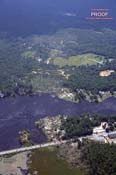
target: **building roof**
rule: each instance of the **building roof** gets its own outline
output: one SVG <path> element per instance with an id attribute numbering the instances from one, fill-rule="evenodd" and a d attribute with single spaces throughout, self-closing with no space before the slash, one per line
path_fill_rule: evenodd
<path id="1" fill-rule="evenodd" d="M 110 139 L 115 139 L 116 137 L 116 131 L 109 133 L 108 136 Z"/>

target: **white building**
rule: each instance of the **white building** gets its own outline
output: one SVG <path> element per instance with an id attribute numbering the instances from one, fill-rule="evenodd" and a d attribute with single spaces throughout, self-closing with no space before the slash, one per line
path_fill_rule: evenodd
<path id="1" fill-rule="evenodd" d="M 100 126 L 94 128 L 93 130 L 93 134 L 100 134 L 105 133 L 105 129 L 109 126 L 108 125 L 106 122 L 102 122 Z"/>

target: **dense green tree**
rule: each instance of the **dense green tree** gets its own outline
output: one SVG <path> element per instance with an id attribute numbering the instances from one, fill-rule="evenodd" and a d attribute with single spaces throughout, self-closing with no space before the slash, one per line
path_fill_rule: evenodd
<path id="1" fill-rule="evenodd" d="M 116 145 L 102 144 L 101 144 L 97 142 L 84 141 L 84 143 L 82 147 L 81 148 L 81 161 L 85 163 L 88 166 L 89 172 L 88 174 L 91 175 L 116 175 Z"/>

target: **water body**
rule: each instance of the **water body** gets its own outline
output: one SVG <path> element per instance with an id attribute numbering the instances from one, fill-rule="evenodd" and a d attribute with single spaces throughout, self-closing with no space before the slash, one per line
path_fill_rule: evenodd
<path id="1" fill-rule="evenodd" d="M 116 30 L 116 1 L 114 0 L 81 0 L 28 0 L 0 0 L 0 31 L 2 32 L 6 32 L 10 35 L 17 36 L 26 36 L 34 34 L 51 34 L 61 29 L 68 28 L 91 28 L 96 29 L 108 27 L 109 28 L 115 28 Z M 110 9 L 110 16 L 114 18 L 113 19 L 112 21 L 93 21 L 85 20 L 86 17 L 89 17 L 92 8 L 105 8 Z"/>
<path id="2" fill-rule="evenodd" d="M 41 131 L 36 129 L 34 124 L 37 119 L 42 118 L 48 116 L 55 116 L 59 114 L 63 115 L 76 116 L 87 112 L 101 114 L 105 115 L 110 114 L 116 114 L 116 98 L 110 98 L 106 100 L 101 103 L 90 103 L 85 101 L 78 104 L 62 100 L 50 94 L 41 94 L 43 95 L 27 96 L 19 96 L 15 98 L 10 98 L 2 99 L 0 102 L 0 150 L 12 149 L 20 146 L 18 139 L 18 132 L 24 129 L 29 129 L 34 136 L 33 137 L 33 141 L 36 143 L 41 143 L 47 140 L 45 136 Z"/>

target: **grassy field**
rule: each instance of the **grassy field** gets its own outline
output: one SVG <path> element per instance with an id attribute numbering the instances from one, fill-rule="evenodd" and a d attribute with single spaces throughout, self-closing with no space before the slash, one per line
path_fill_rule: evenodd
<path id="1" fill-rule="evenodd" d="M 25 51 L 22 55 L 23 57 L 28 58 L 34 58 L 36 54 L 36 51 Z"/>
<path id="2" fill-rule="evenodd" d="M 34 92 L 42 91 L 43 92 L 49 92 L 53 91 L 52 92 L 56 89 L 57 89 L 61 88 L 62 80 L 61 78 L 63 77 L 56 75 L 49 74 L 51 75 L 47 76 L 49 75 L 45 76 L 44 74 L 42 75 L 37 75 L 37 76 L 32 78 L 31 80 L 31 84 L 33 88 Z"/>
<path id="3" fill-rule="evenodd" d="M 54 60 L 54 64 L 59 66 L 62 67 L 67 65 L 70 66 L 74 66 L 89 65 L 95 65 L 99 63 L 100 64 L 102 64 L 104 57 L 102 56 L 97 55 L 93 54 L 81 54 L 83 55 L 72 56 L 67 59 L 65 59 L 62 57 L 58 57 Z"/>
<path id="4" fill-rule="evenodd" d="M 32 175 L 35 169 L 38 173 L 38 175 L 82 175 L 82 174 L 79 168 L 74 168 L 70 167 L 68 163 L 64 160 L 61 159 L 57 157 L 57 151 L 53 148 L 54 149 L 44 148 L 46 149 L 37 150 L 33 153 L 32 158 L 31 157 L 32 163 L 30 165 L 30 172 Z"/>

